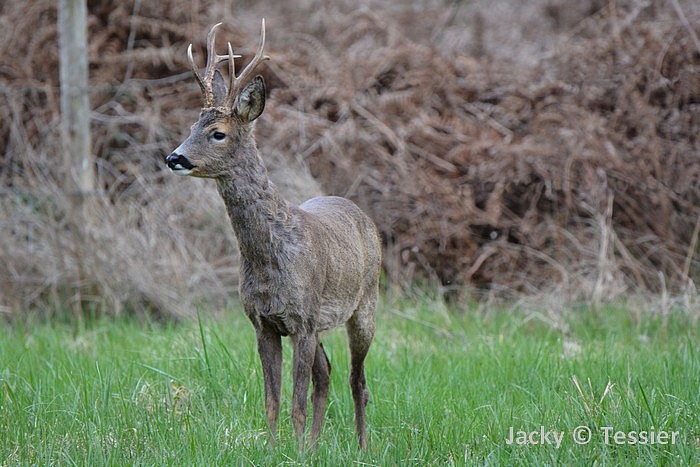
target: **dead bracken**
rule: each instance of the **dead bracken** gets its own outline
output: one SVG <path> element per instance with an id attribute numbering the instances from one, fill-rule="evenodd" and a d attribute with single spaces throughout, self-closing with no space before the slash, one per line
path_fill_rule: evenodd
<path id="1" fill-rule="evenodd" d="M 373 7 L 357 10 L 348 2 L 306 2 L 304 9 L 262 1 L 249 11 L 224 12 L 175 0 L 131 3 L 89 2 L 90 76 L 95 164 L 106 197 L 104 218 L 111 221 L 73 240 L 54 184 L 58 113 L 55 2 L 44 0 L 1 7 L 2 34 L 0 77 L 0 202 L 3 260 L 0 270 L 3 306 L 37 307 L 62 291 L 82 291 L 79 300 L 107 300 L 110 304 L 151 307 L 166 313 L 182 299 L 166 279 L 182 277 L 202 256 L 210 261 L 191 281 L 202 285 L 193 300 L 225 300 L 237 276 L 236 253 L 228 248 L 231 238 L 211 241 L 209 222 L 225 233 L 225 213 L 220 203 L 206 214 L 178 215 L 155 211 L 151 200 L 175 192 L 175 182 L 163 175 L 162 158 L 182 136 L 199 101 L 199 91 L 190 78 L 184 51 L 191 38 L 220 20 L 266 17 L 276 32 L 268 38 L 273 55 L 263 74 L 270 91 L 269 108 L 256 131 L 260 149 L 280 180 L 302 179 L 291 188 L 314 184 L 303 171 L 289 169 L 278 155 L 293 154 L 305 163 L 326 193 L 348 196 L 373 217 L 385 241 L 384 268 L 393 281 L 407 285 L 418 279 L 434 280 L 448 290 L 466 285 L 501 296 L 563 289 L 570 298 L 603 300 L 627 292 L 685 292 L 700 279 L 698 236 L 700 221 L 700 46 L 697 41 L 700 12 L 696 2 L 590 1 L 569 9 L 559 0 L 539 0 L 519 6 L 490 2 L 446 3 L 426 1 L 400 6 L 387 0 L 372 2 Z M 155 250 L 153 237 L 194 234 L 194 251 Z M 255 27 L 236 35 L 234 47 L 254 43 Z M 97 244 L 116 252 L 92 256 Z M 255 51 L 240 49 L 245 64 Z M 39 252 L 46 260 L 40 265 L 33 260 Z M 197 54 L 204 49 L 203 41 L 193 45 Z M 26 31 L 42 31 L 26 39 Z M 134 234 L 138 240 L 119 239 Z"/>

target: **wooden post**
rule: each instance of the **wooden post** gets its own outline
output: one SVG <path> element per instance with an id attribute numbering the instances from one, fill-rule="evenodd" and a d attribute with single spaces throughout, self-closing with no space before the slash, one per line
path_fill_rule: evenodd
<path id="1" fill-rule="evenodd" d="M 63 161 L 65 172 L 65 192 L 82 200 L 85 196 L 94 193 L 95 187 L 94 165 L 91 153 L 90 122 L 90 112 L 88 90 L 87 29 L 87 11 L 86 0 L 58 0 L 59 59 L 60 75 L 60 105 L 62 124 L 63 152 Z"/>
<path id="2" fill-rule="evenodd" d="M 85 287 L 90 287 L 92 283 L 86 270 L 84 257 L 89 237 L 89 227 L 96 217 L 93 213 L 95 186 L 94 165 L 91 153 L 90 114 L 88 86 L 87 33 L 87 9 L 86 0 L 58 0 L 59 71 L 60 89 L 61 131 L 63 155 L 63 188 L 67 202 L 65 215 L 71 220 L 68 224 L 75 245 L 73 253 L 78 269 L 78 275 L 70 302 L 70 306 L 77 318 L 81 316 L 84 303 Z"/>

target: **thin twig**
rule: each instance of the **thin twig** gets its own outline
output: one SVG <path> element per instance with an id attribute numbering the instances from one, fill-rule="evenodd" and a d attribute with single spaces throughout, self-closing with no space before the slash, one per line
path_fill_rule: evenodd
<path id="1" fill-rule="evenodd" d="M 449 339 L 453 339 L 453 334 L 448 330 L 438 326 L 431 323 L 409 315 L 402 312 L 396 309 L 389 309 L 389 312 L 404 319 L 411 321 L 431 329 Z"/>
<path id="2" fill-rule="evenodd" d="M 671 4 L 679 18 L 679 19 L 691 37 L 699 54 L 700 52 L 700 40 L 694 30 L 677 0 L 668 0 Z"/>
<path id="3" fill-rule="evenodd" d="M 684 264 L 683 273 L 683 281 L 687 284 L 689 280 L 690 269 L 692 262 L 696 249 L 698 238 L 700 235 L 700 213 L 697 218 L 693 232 Z"/>

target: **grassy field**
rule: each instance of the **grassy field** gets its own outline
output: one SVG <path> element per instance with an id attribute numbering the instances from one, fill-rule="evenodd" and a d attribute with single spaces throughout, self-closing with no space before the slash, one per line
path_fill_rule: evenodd
<path id="1" fill-rule="evenodd" d="M 280 440 L 276 448 L 266 445 L 261 373 L 256 355 L 252 327 L 237 309 L 220 320 L 202 316 L 201 322 L 174 324 L 141 323 L 132 319 L 0 325 L 0 465 L 36 464 L 41 465 L 243 465 L 310 464 L 329 465 L 602 464 L 679 465 L 700 463 L 700 337 L 695 323 L 683 313 L 658 316 L 636 313 L 632 306 L 601 309 L 570 309 L 554 323 L 545 314 L 491 310 L 449 310 L 438 302 L 384 302 L 379 311 L 377 336 L 368 361 L 368 382 L 372 395 L 368 410 L 370 449 L 359 453 L 353 429 L 351 397 L 347 383 L 348 357 L 344 332 L 332 332 L 323 341 L 333 366 L 331 389 L 324 432 L 317 451 L 298 453 L 289 420 L 290 390 L 290 347 L 285 344 L 285 375 Z"/>

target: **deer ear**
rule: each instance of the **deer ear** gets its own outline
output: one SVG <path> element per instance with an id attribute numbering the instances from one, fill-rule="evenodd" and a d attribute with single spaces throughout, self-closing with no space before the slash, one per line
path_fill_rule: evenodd
<path id="1" fill-rule="evenodd" d="M 260 116 L 264 109 L 265 103 L 265 96 L 266 92 L 263 78 L 258 75 L 243 89 L 237 97 L 234 106 L 233 112 L 246 122 L 251 122 Z"/>
<path id="2" fill-rule="evenodd" d="M 224 104 L 227 94 L 227 86 L 225 81 L 220 71 L 216 70 L 214 74 L 214 78 L 212 83 L 213 99 L 214 99 L 213 106 L 216 107 L 222 106 Z"/>

